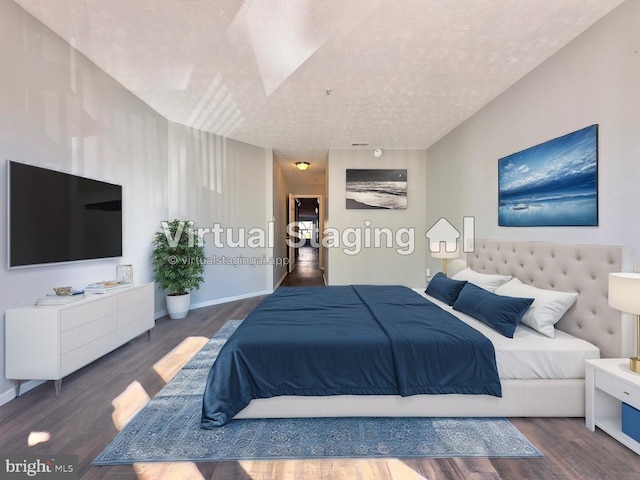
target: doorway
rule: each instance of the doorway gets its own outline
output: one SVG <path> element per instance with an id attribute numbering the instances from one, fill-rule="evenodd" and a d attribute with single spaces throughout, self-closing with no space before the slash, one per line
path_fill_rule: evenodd
<path id="1" fill-rule="evenodd" d="M 314 195 L 299 195 L 289 194 L 289 206 L 288 223 L 290 229 L 287 233 L 288 245 L 289 268 L 287 277 L 282 284 L 291 286 L 298 285 L 324 285 L 324 252 L 321 246 L 323 223 L 323 205 L 322 196 Z"/>

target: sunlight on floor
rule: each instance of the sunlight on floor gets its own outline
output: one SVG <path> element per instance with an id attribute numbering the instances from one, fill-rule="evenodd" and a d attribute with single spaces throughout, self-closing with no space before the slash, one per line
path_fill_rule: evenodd
<path id="1" fill-rule="evenodd" d="M 145 406 L 149 403 L 150 397 L 139 382 L 135 381 L 128 386 L 125 391 L 116 397 L 112 402 L 114 409 L 112 416 L 113 423 L 119 431 Z"/>
<path id="2" fill-rule="evenodd" d="M 209 339 L 205 337 L 187 337 L 177 346 L 156 363 L 153 367 L 160 377 L 167 383 L 187 362 L 196 353 L 207 343 Z"/>
<path id="3" fill-rule="evenodd" d="M 205 480 L 195 463 L 179 462 L 176 463 L 161 463 L 133 464 L 134 470 L 140 480 Z"/>
<path id="4" fill-rule="evenodd" d="M 140 480 L 204 480 L 195 463 L 181 462 L 176 463 L 138 463 L 133 465 L 134 470 Z M 150 402 L 150 398 L 144 388 L 139 382 L 135 381 L 128 386 L 125 390 L 112 401 L 114 409 L 112 416 L 113 423 L 119 431 L 145 406 Z M 209 341 L 206 337 L 188 337 L 155 364 L 153 368 L 166 383 Z"/>
<path id="5" fill-rule="evenodd" d="M 49 432 L 31 432 L 28 437 L 27 443 L 30 448 L 38 444 L 43 443 L 49 441 L 51 436 Z"/>
<path id="6" fill-rule="evenodd" d="M 277 474 L 277 479 L 290 480 L 305 478 L 321 479 L 337 478 L 355 480 L 373 480 L 379 478 L 399 480 L 427 480 L 427 478 L 416 472 L 403 461 L 396 459 L 329 459 L 325 460 L 294 460 L 277 462 L 277 472 L 275 471 L 273 462 L 255 461 L 239 461 L 238 463 L 247 475 L 251 479 L 270 478 Z"/>

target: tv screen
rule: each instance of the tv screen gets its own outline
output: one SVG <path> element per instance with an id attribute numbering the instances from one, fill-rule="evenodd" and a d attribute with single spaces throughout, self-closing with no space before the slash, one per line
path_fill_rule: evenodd
<path id="1" fill-rule="evenodd" d="M 115 257 L 122 256 L 122 186 L 19 163 L 8 161 L 8 268 Z"/>

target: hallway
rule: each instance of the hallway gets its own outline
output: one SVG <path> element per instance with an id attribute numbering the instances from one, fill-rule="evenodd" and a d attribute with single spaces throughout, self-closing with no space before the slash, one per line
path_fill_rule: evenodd
<path id="1" fill-rule="evenodd" d="M 323 271 L 319 269 L 318 260 L 318 249 L 307 245 L 299 247 L 299 254 L 295 266 L 295 270 L 291 273 L 287 275 L 281 284 L 281 286 L 324 286 Z"/>

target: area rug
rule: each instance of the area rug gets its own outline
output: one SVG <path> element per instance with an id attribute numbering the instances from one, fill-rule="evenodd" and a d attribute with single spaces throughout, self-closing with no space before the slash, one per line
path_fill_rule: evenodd
<path id="1" fill-rule="evenodd" d="M 364 417 L 342 418 L 258 419 L 234 420 L 222 427 L 211 430 L 200 429 L 201 399 L 208 372 L 220 349 L 241 321 L 233 320 L 226 324 L 124 428 L 99 456 L 93 461 L 93 465 L 113 465 L 146 462 L 213 462 L 217 461 L 337 458 L 399 458 L 488 457 L 521 458 L 542 457 L 541 453 L 505 418 L 405 418 L 395 417 L 373 418 Z"/>

